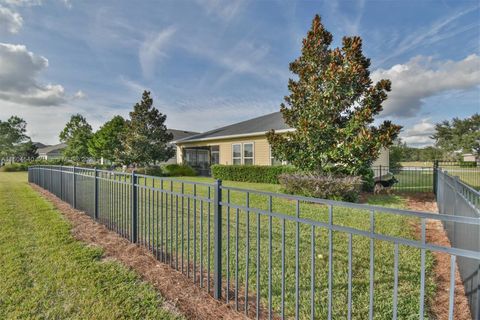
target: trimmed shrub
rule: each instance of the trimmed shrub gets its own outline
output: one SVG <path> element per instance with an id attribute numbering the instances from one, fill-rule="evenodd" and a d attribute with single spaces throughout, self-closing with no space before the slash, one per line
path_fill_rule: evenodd
<path id="1" fill-rule="evenodd" d="M 375 181 L 374 176 L 375 175 L 373 169 L 370 167 L 366 168 L 365 168 L 359 172 L 359 174 L 362 178 L 362 183 L 361 190 L 365 192 L 373 192 L 374 190 Z"/>
<path id="2" fill-rule="evenodd" d="M 247 165 L 214 165 L 211 167 L 212 175 L 216 179 L 236 181 L 242 182 L 265 183 L 278 184 L 279 182 L 278 178 L 279 174 L 292 173 L 299 171 L 295 167 L 289 166 L 269 166 Z"/>
<path id="3" fill-rule="evenodd" d="M 344 176 L 322 175 L 295 173 L 288 174 L 283 174 L 279 176 L 280 183 L 286 193 L 311 197 L 343 201 L 356 202 L 362 187 L 362 178 L 358 176 Z"/>
<path id="4" fill-rule="evenodd" d="M 460 167 L 467 168 L 473 168 L 477 167 L 477 162 L 473 161 L 460 161 L 459 164 Z"/>
<path id="5" fill-rule="evenodd" d="M 1 167 L 0 168 L 0 172 L 13 172 L 28 171 L 28 169 L 29 163 L 14 163 L 12 164 L 7 164 Z"/>
<path id="6" fill-rule="evenodd" d="M 197 176 L 197 172 L 191 167 L 187 165 L 181 164 L 183 165 L 177 164 L 170 164 L 163 166 L 163 168 L 162 168 L 167 176 Z"/>

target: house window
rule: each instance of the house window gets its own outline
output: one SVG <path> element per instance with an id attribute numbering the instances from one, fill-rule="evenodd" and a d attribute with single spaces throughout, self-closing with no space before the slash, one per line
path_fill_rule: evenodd
<path id="1" fill-rule="evenodd" d="M 218 164 L 220 163 L 219 158 L 219 146 L 217 145 L 215 146 L 211 146 L 210 153 L 211 151 L 211 164 Z"/>
<path id="2" fill-rule="evenodd" d="M 272 149 L 270 145 L 270 161 L 271 165 L 284 165 L 288 163 L 286 161 L 282 161 L 275 158 L 272 153 Z"/>
<path id="3" fill-rule="evenodd" d="M 240 144 L 233 144 L 232 147 L 232 162 L 234 165 L 238 165 L 242 164 L 242 145 Z"/>
<path id="4" fill-rule="evenodd" d="M 253 165 L 254 163 L 254 147 L 253 143 L 244 143 L 243 146 L 243 163 L 246 165 Z"/>
<path id="5" fill-rule="evenodd" d="M 246 165 L 253 165 L 254 163 L 254 144 L 252 143 L 244 143 L 242 144 L 232 144 L 232 163 L 235 165 L 239 165 L 243 164 Z"/>

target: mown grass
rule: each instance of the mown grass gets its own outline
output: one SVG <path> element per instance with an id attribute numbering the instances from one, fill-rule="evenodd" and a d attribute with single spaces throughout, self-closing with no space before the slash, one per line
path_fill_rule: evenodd
<path id="1" fill-rule="evenodd" d="M 0 173 L 0 319 L 173 319 L 178 317 L 162 308 L 162 299 L 152 286 L 144 282 L 134 273 L 119 263 L 112 261 L 102 261 L 102 253 L 101 249 L 88 246 L 74 239 L 70 232 L 70 225 L 52 205 L 37 194 L 26 184 L 26 173 Z"/>
<path id="2" fill-rule="evenodd" d="M 182 263 L 182 247 L 185 259 L 191 263 L 195 261 L 197 276 L 201 265 L 203 270 L 213 270 L 213 211 L 206 200 L 189 200 L 180 196 L 139 188 L 139 234 L 141 241 L 145 241 L 167 253 L 172 265 L 176 267 L 176 256 L 179 256 L 179 270 Z M 248 284 L 250 301 L 256 300 L 257 280 L 257 256 L 259 260 L 259 295 L 262 306 L 268 308 L 269 254 L 269 218 L 251 211 L 248 215 L 245 209 L 229 208 L 225 204 L 222 217 L 223 270 L 224 280 L 229 273 L 230 300 L 234 299 L 237 278 L 240 301 L 244 296 L 243 292 Z M 420 304 L 420 251 L 411 247 L 400 245 L 399 260 L 398 317 L 402 319 L 417 318 Z M 391 318 L 393 309 L 394 243 L 376 240 L 374 246 L 375 257 L 374 292 L 374 319 Z M 352 284 L 353 317 L 361 319 L 368 318 L 369 310 L 369 288 L 370 240 L 365 236 L 353 235 Z M 345 318 L 347 314 L 348 262 L 348 233 L 334 231 L 332 235 L 333 251 L 332 318 Z M 315 267 L 314 271 L 315 281 L 314 309 L 318 318 L 326 318 L 328 310 L 328 293 L 329 233 L 326 227 L 315 227 L 314 246 Z M 312 226 L 301 223 L 298 227 L 299 293 L 299 318 L 310 318 L 311 302 Z M 295 316 L 296 286 L 295 272 L 297 226 L 295 222 L 285 220 L 285 272 L 284 293 L 285 317 Z M 271 276 L 272 310 L 279 315 L 282 310 L 282 218 L 272 218 L 272 272 Z M 375 232 L 405 239 L 418 239 L 413 227 L 420 220 L 386 213 L 379 209 L 375 215 Z M 355 209 L 339 205 L 333 207 L 333 224 L 365 231 L 370 231 L 370 210 Z M 328 206 L 300 201 L 298 205 L 301 218 L 328 223 Z M 192 182 L 212 183 L 214 179 L 198 177 L 179 178 L 186 183 L 164 181 L 163 190 L 183 191 L 190 196 L 194 193 Z M 289 216 L 296 215 L 296 201 L 273 196 L 271 211 Z M 271 192 L 281 192 L 279 185 L 223 181 L 224 186 Z M 372 204 L 401 208 L 405 208 L 405 199 L 394 195 L 369 198 Z M 247 198 L 246 192 L 223 189 L 223 200 L 238 206 L 246 206 Z M 250 192 L 248 198 L 249 207 L 261 210 L 269 210 L 269 196 Z M 427 253 L 426 266 L 427 275 L 425 305 L 434 294 L 435 286 L 431 273 L 433 262 L 432 254 Z M 206 199 L 213 198 L 213 187 L 196 186 L 196 195 Z M 139 184 L 161 188 L 159 181 L 139 179 Z M 163 205 L 158 205 L 160 197 L 164 197 Z M 238 307 L 243 311 L 244 305 L 241 300 Z M 424 315 L 429 315 L 427 307 Z M 208 226 L 211 226 L 209 239 Z"/>

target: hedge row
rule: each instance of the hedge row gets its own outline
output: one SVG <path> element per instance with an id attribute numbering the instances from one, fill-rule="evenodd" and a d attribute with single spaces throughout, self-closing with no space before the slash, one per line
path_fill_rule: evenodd
<path id="1" fill-rule="evenodd" d="M 291 166 L 270 166 L 248 165 L 212 165 L 211 168 L 212 176 L 216 179 L 236 181 L 243 182 L 264 183 L 279 184 L 278 176 L 285 173 L 293 173 L 298 171 L 297 169 Z"/>

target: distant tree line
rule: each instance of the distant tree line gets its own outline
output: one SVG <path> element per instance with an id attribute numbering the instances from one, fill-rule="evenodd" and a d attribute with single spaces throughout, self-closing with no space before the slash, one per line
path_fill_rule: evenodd
<path id="1" fill-rule="evenodd" d="M 421 148 L 410 147 L 398 137 L 394 143 L 390 148 L 390 166 L 400 166 L 400 162 L 446 160 L 449 161 L 463 161 L 463 154 L 472 153 L 476 155 L 480 155 L 480 114 L 475 114 L 470 117 L 463 119 L 455 118 L 451 121 L 443 121 L 435 125 L 435 133 L 430 137 L 436 141 L 434 145 Z"/>
<path id="2" fill-rule="evenodd" d="M 135 104 L 127 119 L 117 115 L 102 125 L 98 131 L 93 132 L 92 127 L 83 116 L 79 114 L 73 115 L 60 134 L 60 141 L 67 145 L 63 152 L 65 158 L 78 162 L 84 162 L 88 159 L 100 160 L 102 158 L 114 164 L 145 166 L 169 160 L 175 153 L 174 148 L 168 143 L 173 139 L 173 135 L 167 131 L 165 124 L 166 116 L 153 106 L 153 100 L 148 91 L 144 91 L 141 102 Z"/>

